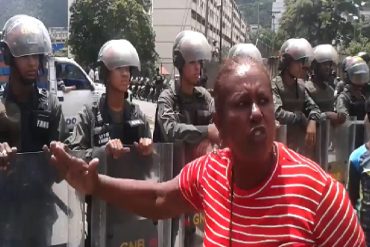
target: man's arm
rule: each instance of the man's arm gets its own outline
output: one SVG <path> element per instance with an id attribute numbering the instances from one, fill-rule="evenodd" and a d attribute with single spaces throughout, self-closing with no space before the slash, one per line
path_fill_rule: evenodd
<path id="1" fill-rule="evenodd" d="M 346 119 L 349 119 L 349 103 L 347 97 L 346 98 L 345 94 L 341 93 L 338 97 L 336 101 L 336 110 L 338 114 L 340 114 L 344 115 Z"/>
<path id="2" fill-rule="evenodd" d="M 313 120 L 317 122 L 319 122 L 321 118 L 321 112 L 319 108 L 312 98 L 310 96 L 307 91 L 306 89 L 305 92 L 305 113 L 307 113 L 308 117 L 309 120 Z"/>
<path id="3" fill-rule="evenodd" d="M 124 179 L 114 178 L 99 174 L 97 190 L 92 194 L 109 203 L 117 207 L 125 209 L 131 212 L 144 217 L 157 220 L 179 216 L 184 213 L 194 212 L 194 210 L 188 202 L 183 197 L 179 188 L 179 176 L 167 182 L 159 183 L 147 181 Z"/>
<path id="4" fill-rule="evenodd" d="M 49 96 L 52 97 L 51 101 L 50 101 L 53 106 L 54 112 L 54 118 L 51 124 L 50 128 L 52 132 L 51 139 L 53 141 L 61 141 L 63 142 L 69 135 L 68 131 L 66 127 L 65 119 L 62 111 L 62 107 L 58 100 L 55 96 Z"/>
<path id="5" fill-rule="evenodd" d="M 122 208 L 142 216 L 153 219 L 162 219 L 177 216 L 183 213 L 193 212 L 202 208 L 202 191 L 199 182 L 202 179 L 203 169 L 206 159 L 203 157 L 185 166 L 178 177 L 166 182 L 159 183 L 148 181 L 134 180 L 108 177 L 97 173 L 98 159 L 93 159 L 88 165 L 84 160 L 76 158 L 68 154 L 64 149 L 64 144 L 53 142 L 50 146 L 50 150 L 52 154 L 51 161 L 55 166 L 59 172 L 60 176 L 66 179 L 69 184 L 77 190 L 86 194 L 91 194 L 117 207 Z"/>
<path id="6" fill-rule="evenodd" d="M 360 197 L 360 186 L 361 174 L 359 173 L 357 168 L 353 162 L 354 161 L 350 161 L 349 167 L 348 186 L 348 191 L 351 202 L 353 207 L 356 209 L 357 205 L 357 202 Z"/>

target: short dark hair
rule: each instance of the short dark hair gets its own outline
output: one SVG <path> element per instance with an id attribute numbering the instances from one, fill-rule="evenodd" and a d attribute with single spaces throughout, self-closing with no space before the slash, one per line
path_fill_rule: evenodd
<path id="1" fill-rule="evenodd" d="M 229 76 L 234 73 L 236 68 L 241 65 L 249 65 L 258 67 L 263 74 L 264 74 L 269 80 L 270 76 L 265 66 L 259 62 L 251 58 L 232 57 L 224 62 L 219 71 L 215 81 L 214 89 L 215 111 L 222 116 L 223 114 L 223 110 L 225 102 L 225 91 L 224 89 L 225 85 L 229 85 L 231 83 L 228 79 Z"/>

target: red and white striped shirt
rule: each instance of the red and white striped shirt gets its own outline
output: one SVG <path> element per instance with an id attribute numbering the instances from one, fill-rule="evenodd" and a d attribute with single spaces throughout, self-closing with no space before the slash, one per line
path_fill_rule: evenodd
<path id="1" fill-rule="evenodd" d="M 355 212 L 342 185 L 327 174 L 315 163 L 289 149 L 281 143 L 275 143 L 278 151 L 277 163 L 271 175 L 260 185 L 256 188 L 251 190 L 243 190 L 234 185 L 233 205 L 231 208 L 231 191 L 230 187 L 231 175 L 231 150 L 225 149 L 202 157 L 188 164 L 180 173 L 180 189 L 185 199 L 198 211 L 203 211 L 205 215 L 205 229 L 204 246 L 229 246 L 230 234 L 232 241 L 232 247 L 243 246 L 332 246 L 348 247 L 365 246 L 364 234 L 360 226 Z M 230 232 L 230 220 L 232 225 Z"/>

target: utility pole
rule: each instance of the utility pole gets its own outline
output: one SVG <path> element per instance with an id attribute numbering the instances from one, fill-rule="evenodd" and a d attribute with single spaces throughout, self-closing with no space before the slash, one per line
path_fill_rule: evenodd
<path id="1" fill-rule="evenodd" d="M 230 36 L 231 40 L 231 46 L 233 46 L 233 37 L 234 21 L 234 0 L 231 0 L 231 38 Z"/>
<path id="2" fill-rule="evenodd" d="M 223 31 L 223 0 L 219 0 L 221 1 L 220 10 L 220 34 L 219 51 L 219 63 L 223 62 L 222 61 L 222 47 Z"/>
<path id="3" fill-rule="evenodd" d="M 257 5 L 257 26 L 258 24 L 257 29 L 257 36 L 259 35 L 260 21 L 260 1 L 258 0 L 257 3 L 258 7 Z"/>
<path id="4" fill-rule="evenodd" d="M 208 23 L 209 7 L 209 0 L 206 0 L 206 7 L 205 22 L 205 36 L 208 40 L 208 25 L 209 27 Z"/>

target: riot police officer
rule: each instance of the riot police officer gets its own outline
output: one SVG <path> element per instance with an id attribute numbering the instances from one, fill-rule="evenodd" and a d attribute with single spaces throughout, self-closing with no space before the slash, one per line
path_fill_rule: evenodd
<path id="1" fill-rule="evenodd" d="M 85 106 L 79 116 L 79 120 L 75 127 L 71 136 L 67 139 L 66 144 L 73 149 L 79 149 L 90 150 L 94 147 L 106 146 L 107 152 L 117 158 L 122 154 L 130 150 L 122 145 L 127 145 L 134 144 L 142 154 L 146 155 L 150 154 L 152 145 L 150 128 L 148 122 L 138 106 L 132 103 L 127 100 L 127 93 L 132 72 L 136 69 L 140 69 L 140 61 L 135 47 L 128 40 L 112 40 L 107 42 L 101 47 L 98 57 L 98 62 L 100 66 L 100 81 L 104 82 L 106 86 L 106 93 L 101 96 L 97 105 L 91 106 Z M 88 157 L 92 154 L 88 151 L 87 155 Z"/>
<path id="2" fill-rule="evenodd" d="M 5 106 L 8 117 L 13 119 L 20 118 L 19 125 L 20 139 L 15 142 L 9 143 L 12 146 L 17 147 L 18 152 L 33 152 L 42 150 L 43 145 L 50 143 L 53 140 L 63 140 L 66 136 L 64 119 L 60 105 L 56 97 L 45 90 L 41 90 L 37 88 L 37 80 L 41 75 L 46 73 L 45 65 L 47 61 L 47 56 L 51 54 L 51 43 L 49 35 L 43 23 L 37 19 L 26 15 L 20 15 L 10 18 L 6 23 L 3 30 L 3 37 L 1 41 L 1 45 L 4 55 L 4 60 L 10 67 L 10 71 L 9 82 L 6 87 L 3 95 L 2 102 Z"/>
<path id="3" fill-rule="evenodd" d="M 346 64 L 346 77 L 348 81 L 344 89 L 338 97 L 336 101 L 336 109 L 339 114 L 344 114 L 347 120 L 353 120 L 354 118 L 357 120 L 364 120 L 365 114 L 365 103 L 366 99 L 363 91 L 365 86 L 369 80 L 369 68 L 366 63 L 362 58 L 358 57 L 351 57 Z M 355 146 L 357 147 L 363 144 L 364 132 L 363 126 L 357 126 L 356 131 L 356 135 Z"/>
<path id="4" fill-rule="evenodd" d="M 52 53 L 51 41 L 47 30 L 43 23 L 36 18 L 24 15 L 17 15 L 9 19 L 4 26 L 1 44 L 5 62 L 10 68 L 9 82 L 1 99 L 2 116 L 0 124 L 3 130 L 11 122 L 12 127 L 7 135 L 1 135 L 0 154 L 0 166 L 7 166 L 14 152 L 34 152 L 41 151 L 44 145 L 54 140 L 59 140 L 63 141 L 66 136 L 65 125 L 61 107 L 56 96 L 43 89 L 37 89 L 37 82 L 46 72 L 47 57 Z M 50 186 L 56 179 L 48 166 L 41 170 L 34 173 L 43 173 L 42 177 L 48 181 L 37 181 L 21 188 L 18 195 L 26 198 L 9 207 L 3 200 L 0 207 L 8 207 L 0 209 L 0 241 L 2 246 L 49 246 L 51 241 L 52 226 L 57 217 Z M 3 177 L 2 184 L 17 183 L 17 168 L 9 166 L 8 176 Z M 14 218 L 6 218 L 13 214 Z M 16 133 L 16 138 L 12 135 Z"/>
<path id="5" fill-rule="evenodd" d="M 282 124 L 288 126 L 287 141 L 289 147 L 297 151 L 306 153 L 305 143 L 312 149 L 315 143 L 316 133 L 316 122 L 320 120 L 320 111 L 318 107 L 314 102 L 305 89 L 305 83 L 303 79 L 307 77 L 307 71 L 311 64 L 313 56 L 312 46 L 304 39 L 289 39 L 282 45 L 280 53 L 281 53 L 279 65 L 280 74 L 272 80 L 272 86 L 274 99 L 276 120 Z"/>
<path id="6" fill-rule="evenodd" d="M 335 102 L 334 93 L 334 89 L 330 86 L 329 82 L 332 72 L 333 68 L 337 65 L 338 61 L 338 53 L 332 45 L 328 44 L 322 44 L 324 45 L 319 45 L 314 48 L 314 58 L 312 64 L 312 75 L 310 80 L 306 82 L 306 90 L 310 96 L 318 106 L 321 112 L 321 120 L 329 119 L 331 123 L 335 125 L 343 123 L 346 117 L 335 112 L 334 107 Z"/>
<path id="7" fill-rule="evenodd" d="M 251 58 L 261 63 L 263 62 L 262 60 L 262 56 L 259 50 L 254 44 L 250 43 L 241 43 L 234 45 L 229 51 L 228 56 L 229 58 L 234 57 L 240 57 Z"/>
<path id="8" fill-rule="evenodd" d="M 151 133 L 148 121 L 137 105 L 129 101 L 127 92 L 130 84 L 131 74 L 136 70 L 140 70 L 140 62 L 138 54 L 135 48 L 129 41 L 121 39 L 122 40 L 111 40 L 105 43 L 101 48 L 98 55 L 99 71 L 100 81 L 106 85 L 106 93 L 101 96 L 97 105 L 89 106 L 85 105 L 79 115 L 79 119 L 75 127 L 71 136 L 66 140 L 66 144 L 73 150 L 87 150 L 86 157 L 88 159 L 92 158 L 92 151 L 94 147 L 105 147 L 106 152 L 114 158 L 118 158 L 125 153 L 130 151 L 129 147 L 123 146 L 133 144 L 140 154 L 147 158 L 152 152 L 152 146 Z M 91 234 L 90 213 L 91 215 L 91 198 L 87 197 L 88 232 L 85 245 L 90 246 Z"/>
<path id="9" fill-rule="evenodd" d="M 335 89 L 334 94 L 335 100 L 337 99 L 339 95 L 344 89 L 346 84 L 347 84 L 348 80 L 346 71 L 347 63 L 348 61 L 352 59 L 352 56 L 348 56 L 344 58 L 341 64 L 342 79 L 338 78 L 337 79 L 337 83 L 335 83 Z"/>
<path id="10" fill-rule="evenodd" d="M 153 138 L 155 142 L 171 142 L 179 145 L 183 147 L 185 152 L 184 156 L 185 160 L 177 160 L 178 145 L 175 148 L 174 163 L 179 165 L 173 168 L 175 176 L 180 170 L 182 165 L 185 165 L 188 161 L 205 154 L 211 146 L 210 144 L 219 144 L 218 130 L 212 122 L 212 117 L 214 106 L 213 99 L 210 94 L 205 88 L 198 85 L 204 61 L 211 59 L 211 48 L 207 40 L 204 35 L 198 32 L 186 30 L 178 34 L 173 45 L 173 62 L 179 73 L 179 79 L 175 77 L 175 82 L 161 93 L 158 99 L 156 114 L 155 128 Z M 191 224 L 186 228 L 185 239 L 185 246 L 192 246 L 195 244 L 190 243 L 196 228 Z M 172 233 L 175 233 L 178 226 L 174 220 Z M 189 223 L 191 217 L 187 216 Z M 175 241 L 175 235 L 171 241 Z"/>
<path id="11" fill-rule="evenodd" d="M 362 51 L 358 53 L 357 56 L 361 57 L 369 66 L 370 59 L 370 55 L 366 52 Z M 370 85 L 368 82 L 364 87 L 364 93 L 366 97 L 369 97 L 370 95 Z"/>
<path id="12" fill-rule="evenodd" d="M 219 143 L 218 132 L 214 124 L 211 123 L 213 108 L 213 99 L 209 93 L 205 88 L 197 86 L 200 76 L 203 62 L 211 59 L 211 48 L 203 34 L 193 31 L 186 30 L 178 34 L 173 45 L 173 60 L 174 66 L 179 70 L 180 78 L 171 87 L 163 91 L 159 97 L 158 101 L 154 134 L 154 141 L 159 142 L 170 142 L 181 141 L 187 144 L 196 146 L 196 153 L 202 153 L 203 147 L 207 146 L 207 142 L 214 143 Z M 186 158 L 191 159 L 191 157 Z"/>

